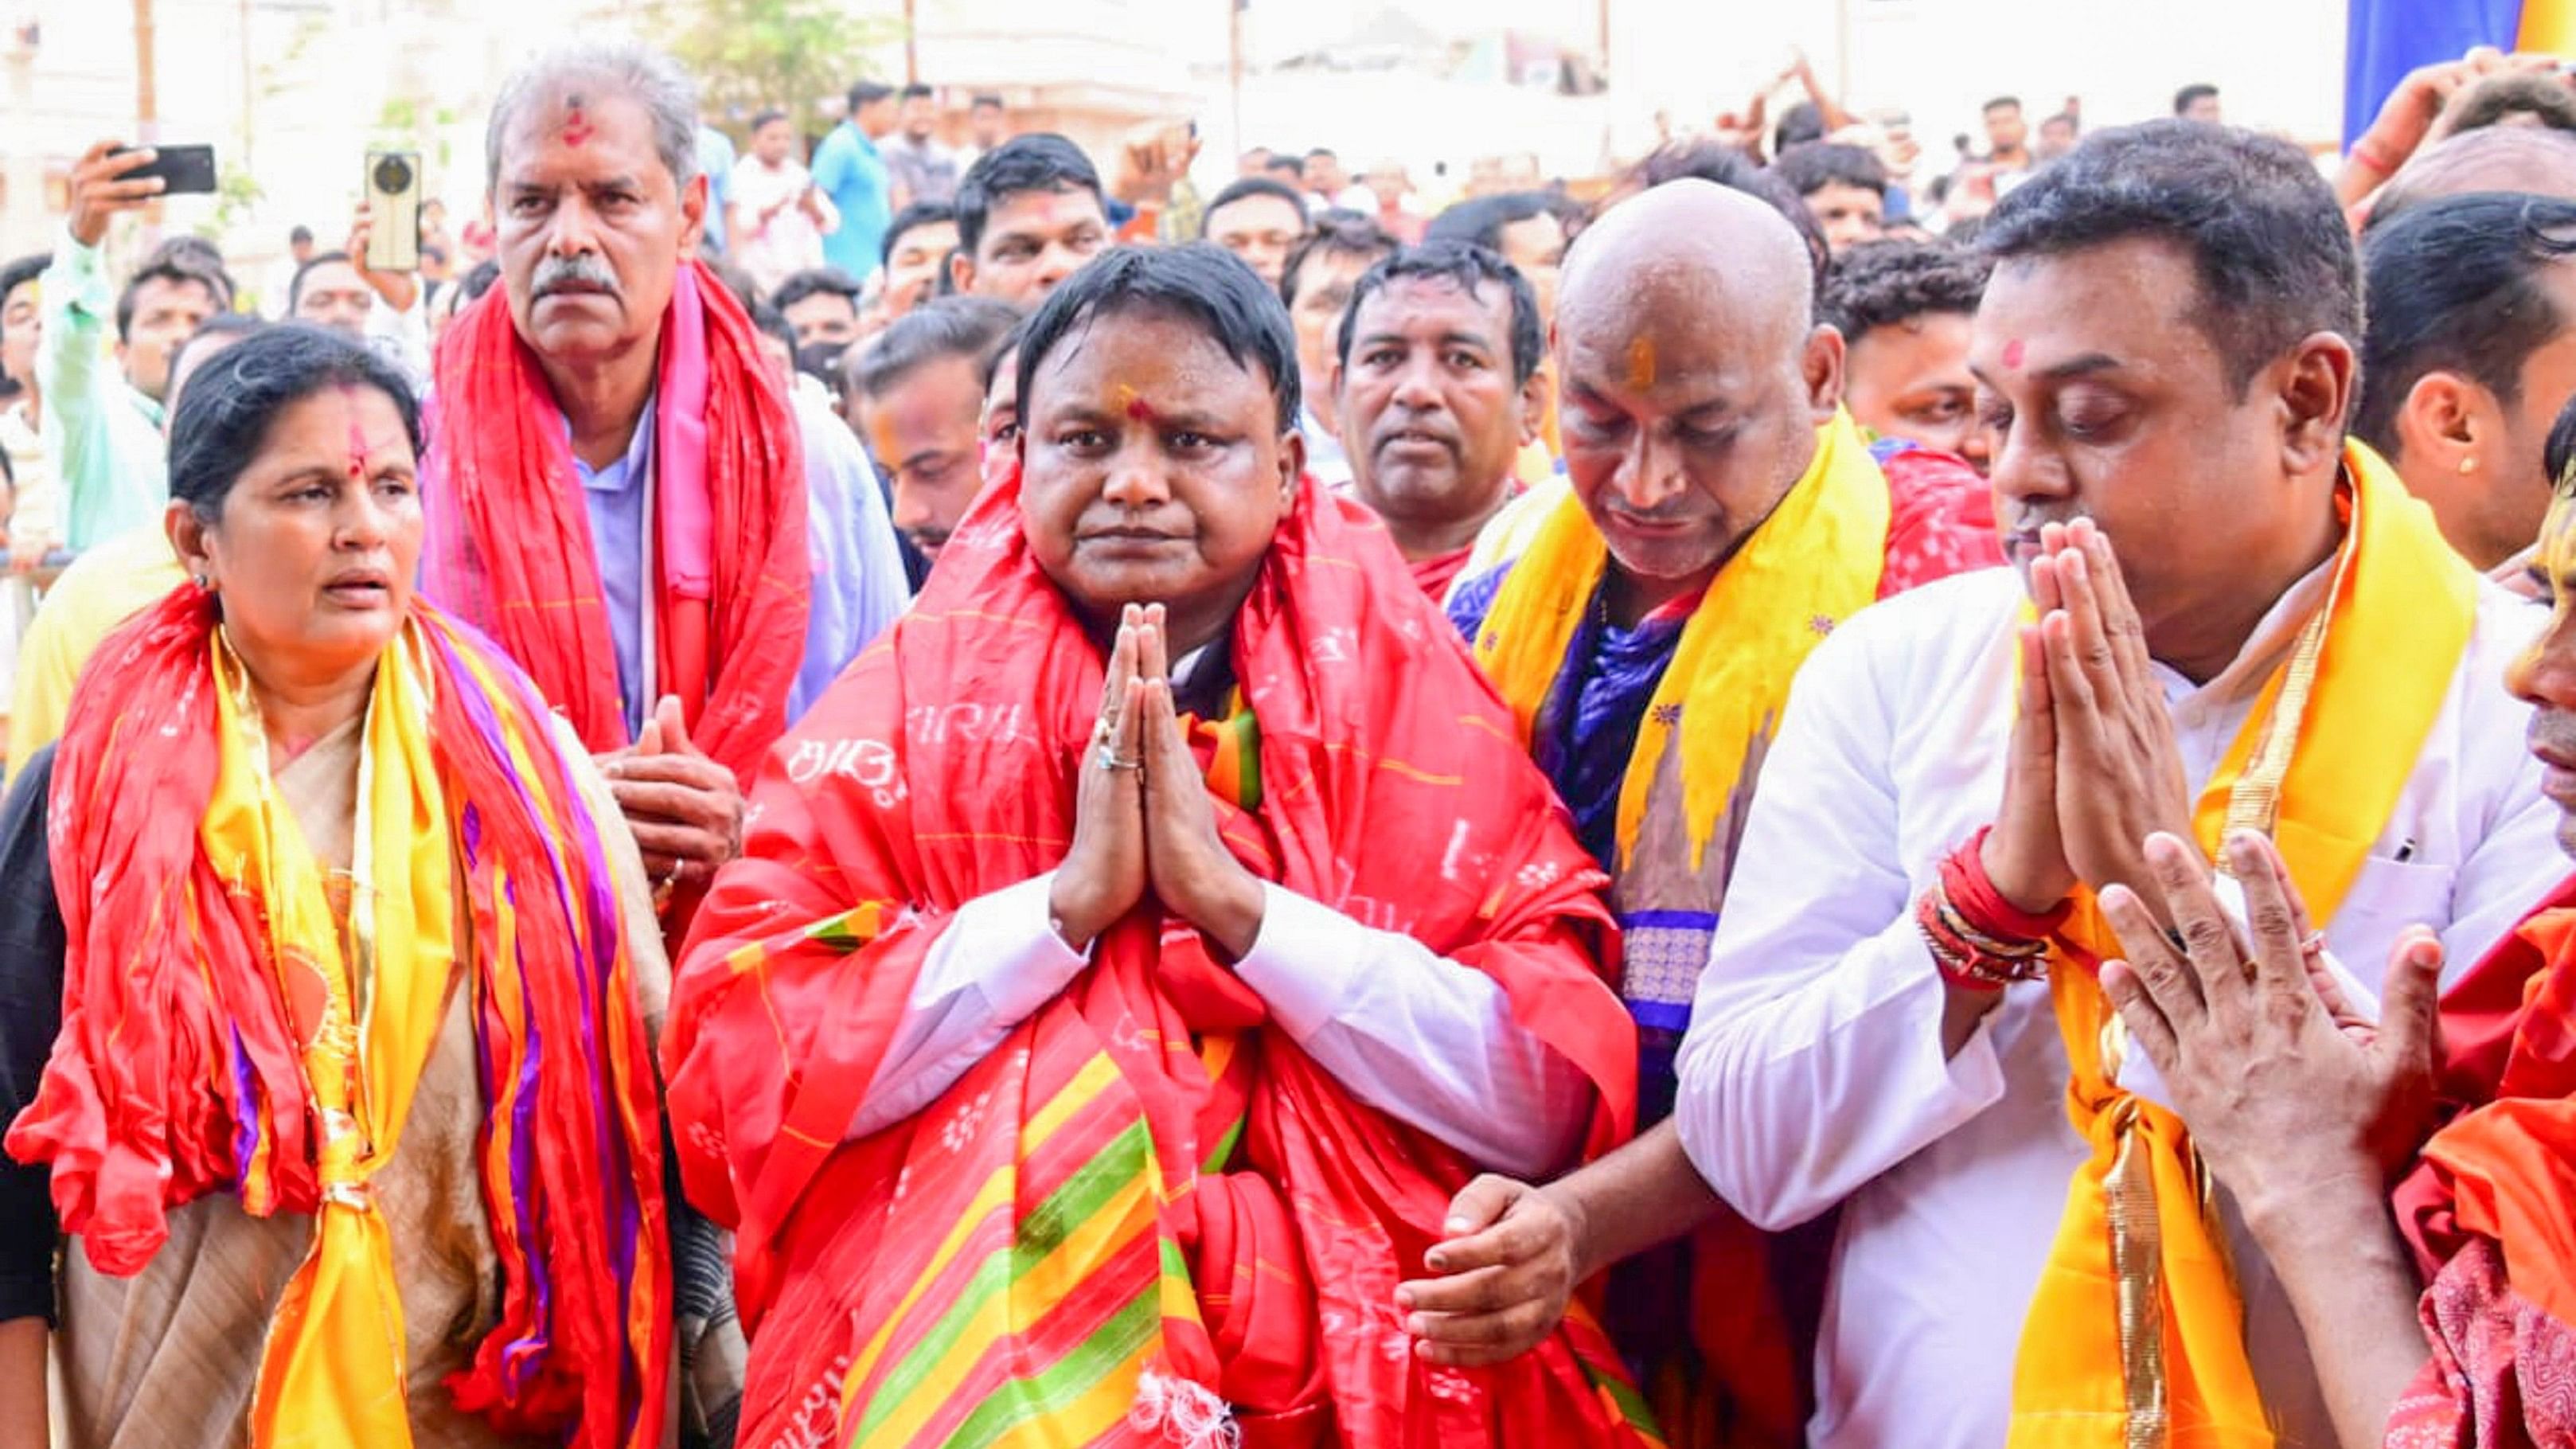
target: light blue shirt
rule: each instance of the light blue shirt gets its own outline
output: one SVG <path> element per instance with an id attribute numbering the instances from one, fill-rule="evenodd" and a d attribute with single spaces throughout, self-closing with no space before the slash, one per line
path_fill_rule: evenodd
<path id="1" fill-rule="evenodd" d="M 705 236 L 715 251 L 721 255 L 728 248 L 726 220 L 731 200 L 731 177 L 737 161 L 736 149 L 728 136 L 716 128 L 702 124 L 697 129 L 696 147 L 699 170 L 707 178 L 709 200 L 704 225 Z"/>
<path id="2" fill-rule="evenodd" d="M 889 171 L 876 145 L 855 123 L 846 120 L 836 126 L 815 151 L 810 170 L 814 181 L 831 199 L 840 216 L 839 227 L 822 238 L 826 261 L 862 283 L 880 267 L 884 236 L 891 219 Z"/>
<path id="3" fill-rule="evenodd" d="M 630 739 L 639 734 L 648 711 L 643 664 L 643 596 L 646 481 L 649 475 L 656 404 L 648 399 L 624 456 L 597 470 L 575 457 L 574 466 L 581 482 L 614 643 L 620 694 Z"/>
<path id="4" fill-rule="evenodd" d="M 128 384 L 114 356 L 117 290 L 109 279 L 101 249 L 81 244 L 65 227 L 38 285 L 42 322 L 36 365 L 42 402 L 41 435 L 48 454 L 57 461 L 65 544 L 74 551 L 87 550 L 136 528 L 158 525 L 169 495 L 160 405 Z"/>

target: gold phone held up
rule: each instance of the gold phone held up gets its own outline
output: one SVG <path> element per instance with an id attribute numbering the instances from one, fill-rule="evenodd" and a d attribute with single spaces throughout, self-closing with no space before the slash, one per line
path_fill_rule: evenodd
<path id="1" fill-rule="evenodd" d="M 376 272 L 413 272 L 419 270 L 422 193 L 422 175 L 417 151 L 369 151 L 366 156 L 365 188 L 369 218 L 365 265 Z"/>

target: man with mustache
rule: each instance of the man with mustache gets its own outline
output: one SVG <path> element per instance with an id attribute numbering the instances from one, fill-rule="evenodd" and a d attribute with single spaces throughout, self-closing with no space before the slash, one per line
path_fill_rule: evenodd
<path id="1" fill-rule="evenodd" d="M 2334 197 L 2296 147 L 2241 131 L 2173 120 L 2097 133 L 1999 202 L 1983 234 L 1994 268 L 1969 351 L 1992 441 L 1992 478 L 2017 568 L 1955 579 L 1868 613 L 1809 658 L 1766 768 L 1681 1057 L 1676 1115 L 1691 1160 L 1727 1203 L 1764 1228 L 1786 1229 L 1838 1211 L 1808 1440 L 1822 1448 L 2053 1443 L 2332 1444 L 2334 1383 L 2323 1378 L 2261 1233 L 2274 1204 L 2220 1189 L 2237 1157 L 2199 1151 L 2146 1033 L 2114 1030 L 2103 962 L 2123 953 L 2106 921 L 2139 921 L 2129 907 L 2150 880 L 2254 896 L 2258 932 L 2364 1007 L 2383 989 L 2382 968 L 2429 926 L 2450 961 L 2474 961 L 2556 877 L 2555 815 L 2519 748 L 2529 711 L 2496 687 L 2540 621 L 2445 545 L 2427 510 L 2373 452 L 2346 443 L 2362 300 L 2359 267 Z M 2237 842 L 2247 831 L 2274 842 L 2322 935 L 2287 926 Z M 2199 942 L 2227 930 L 2197 908 L 2149 919 Z M 2401 1005 L 2424 987 L 2420 964 L 2385 975 Z M 2267 1138 L 2261 1150 L 2306 1159 L 2317 1144 Z M 2280 1096 L 2232 1067 L 2231 1091 Z"/>
<path id="2" fill-rule="evenodd" d="M 2562 882 L 2441 998 L 2437 1040 L 2433 983 L 2445 954 L 2421 933 L 2400 937 L 2379 1021 L 2310 975 L 2298 929 L 2308 909 L 2268 841 L 2253 833 L 2231 842 L 2251 905 L 2250 931 L 2231 931 L 2187 844 L 2169 837 L 2149 844 L 2153 886 L 2102 894 L 2127 959 L 2102 975 L 2139 1050 L 2163 1078 L 2199 1153 L 2233 1198 L 2299 1317 L 2344 1446 L 2472 1445 L 2487 1449 L 2564 1444 L 2576 1435 L 2576 1407 L 2564 1390 L 2576 1349 L 2576 1268 L 2563 1234 L 2576 1209 L 2568 1146 L 2576 1126 L 2576 876 Z M 2510 690 L 2537 709 L 2528 735 L 2564 850 L 2576 850 L 2576 612 L 2558 607 L 2548 630 L 2506 675 Z M 2540 567 L 2557 602 L 2576 592 L 2576 495 L 2561 487 L 2544 526 Z M 2383 1183 L 2410 1156 L 2416 1164 L 2397 1190 L 2393 1225 Z M 2150 899 L 2183 929 L 2179 953 L 2157 927 Z"/>
<path id="3" fill-rule="evenodd" d="M 1465 243 L 1436 243 L 1390 255 L 1361 276 L 1340 326 L 1334 376 L 1336 408 L 1357 496 L 1384 521 L 1419 583 L 1436 602 L 1444 598 L 1471 553 L 1478 534 L 1517 490 L 1512 466 L 1519 449 L 1535 438 L 1547 395 L 1538 374 L 1543 340 L 1535 295 L 1518 271 L 1491 250 Z"/>
<path id="4" fill-rule="evenodd" d="M 1515 713 L 1526 743 L 1572 809 L 1580 839 L 1611 875 L 1626 943 L 1623 991 L 1641 1037 L 1639 1142 L 1543 1192 L 1495 1177 L 1471 1184 L 1452 1206 L 1452 1240 L 1432 1255 L 1433 1281 L 1407 1285 L 1414 1329 L 1435 1361 L 1471 1365 L 1499 1357 L 1501 1295 L 1544 1273 L 1523 1250 L 1537 1229 L 1572 1221 L 1558 1203 L 1604 1202 L 1597 1219 L 1614 1233 L 1580 1249 L 1601 1267 L 1699 1229 L 1693 1241 L 1639 1263 L 1611 1286 L 1611 1321 L 1667 1425 L 1729 1419 L 1756 1440 L 1786 1442 L 1798 1432 L 1793 1357 L 1764 1279 L 1763 1246 L 1699 1184 L 1670 1125 L 1674 1051 L 1691 1020 L 1693 984 L 1745 856 L 1735 848 L 1793 674 L 1829 631 L 1872 600 L 1998 557 L 1984 484 L 1958 460 L 1918 448 L 1881 466 L 1842 408 L 1843 338 L 1815 320 L 1814 269 L 1796 226 L 1764 198 L 1693 178 L 1660 185 L 1612 208 L 1568 254 L 1554 325 L 1569 483 L 1519 560 L 1460 586 L 1449 610 Z M 1695 1270 L 1715 1288 L 1694 1296 Z"/>
<path id="5" fill-rule="evenodd" d="M 667 902 L 675 888 L 697 889 L 739 848 L 743 781 L 784 728 L 903 606 L 908 594 L 881 496 L 857 443 L 824 404 L 790 396 L 764 372 L 752 323 L 726 287 L 694 256 L 707 213 L 707 180 L 695 169 L 695 89 L 666 56 L 632 45 L 578 45 L 535 57 L 504 86 L 487 125 L 489 184 L 504 283 L 456 319 L 440 350 L 423 480 L 430 534 L 423 567 L 429 594 L 500 641 L 598 754 Z"/>

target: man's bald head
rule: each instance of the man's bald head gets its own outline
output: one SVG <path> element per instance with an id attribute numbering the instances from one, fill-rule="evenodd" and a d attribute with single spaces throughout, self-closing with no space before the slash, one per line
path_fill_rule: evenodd
<path id="1" fill-rule="evenodd" d="M 2520 192 L 2576 201 L 2576 134 L 2538 126 L 2507 125 L 2487 127 L 2454 135 L 2416 154 L 2386 186 L 2372 203 L 2369 220 L 2373 227 L 2416 205 L 2443 198 L 2481 192 Z"/>
<path id="2" fill-rule="evenodd" d="M 1680 306 L 1717 318 L 1740 337 L 1776 337 L 1784 348 L 1802 342 L 1814 315 L 1813 275 L 1807 250 L 1796 230 L 1772 206 L 1742 191 L 1693 178 L 1660 184 L 1612 208 L 1586 229 L 1566 256 L 1559 302 L 1560 330 L 1610 324 Z"/>
<path id="3" fill-rule="evenodd" d="M 1566 259 L 1555 328 L 1564 402 L 1564 436 L 1569 477 L 1625 577 L 1624 602 L 1649 608 L 1702 586 L 1791 489 L 1816 455 L 1816 426 L 1832 416 L 1841 395 L 1843 351 L 1840 335 L 1813 322 L 1813 274 L 1805 246 L 1791 223 L 1761 199 L 1703 181 L 1686 179 L 1657 186 L 1611 209 L 1581 235 Z"/>

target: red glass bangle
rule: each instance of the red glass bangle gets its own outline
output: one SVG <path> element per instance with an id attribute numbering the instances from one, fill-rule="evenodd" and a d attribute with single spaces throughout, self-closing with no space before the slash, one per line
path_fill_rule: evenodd
<path id="1" fill-rule="evenodd" d="M 1972 931 L 2009 941 L 2043 943 L 2051 939 L 2071 915 L 2072 901 L 2063 901 L 2047 913 L 2032 913 L 2015 906 L 1994 887 L 1982 861 L 1982 846 L 1992 829 L 1983 827 L 1943 859 L 1940 872 L 1942 888 L 1950 904 Z"/>

